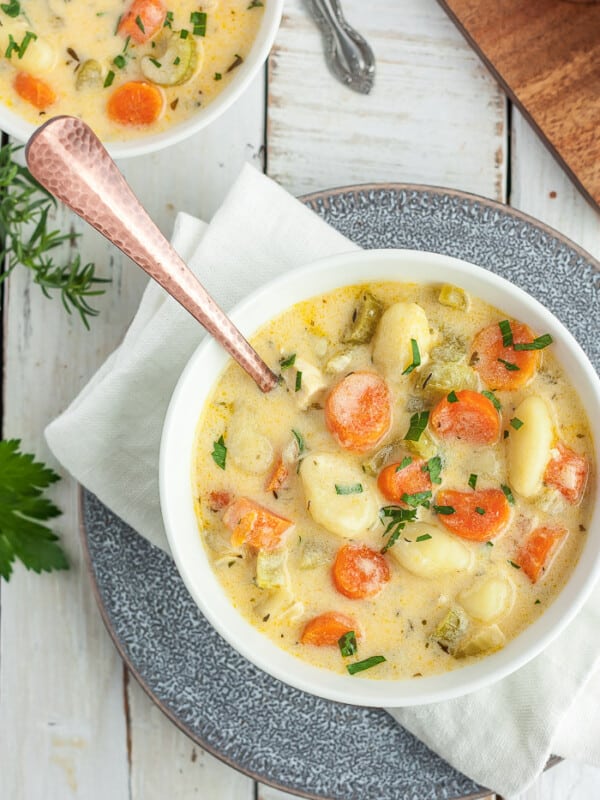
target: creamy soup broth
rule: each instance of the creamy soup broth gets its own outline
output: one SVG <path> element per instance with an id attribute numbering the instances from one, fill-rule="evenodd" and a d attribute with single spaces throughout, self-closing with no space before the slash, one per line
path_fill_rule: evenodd
<path id="1" fill-rule="evenodd" d="M 581 404 L 554 357 L 551 345 L 535 353 L 539 360 L 535 374 L 519 389 L 499 389 L 484 382 L 476 369 L 478 354 L 472 349 L 477 333 L 506 319 L 506 315 L 478 299 L 446 287 L 440 300 L 441 286 L 385 283 L 346 287 L 299 304 L 265 325 L 251 341 L 269 365 L 284 377 L 280 386 L 265 396 L 233 362 L 223 373 L 201 417 L 197 435 L 194 480 L 199 526 L 210 563 L 235 608 L 277 645 L 308 662 L 343 674 L 355 662 L 381 655 L 385 660 L 360 673 L 363 677 L 394 679 L 443 673 L 502 647 L 542 614 L 559 592 L 580 555 L 590 514 L 592 481 L 579 475 L 576 489 L 548 483 L 548 463 L 563 445 L 575 454 L 577 468 L 590 472 L 592 455 L 591 436 Z M 333 389 L 350 373 L 380 374 L 391 394 L 391 427 L 375 445 L 359 452 L 341 446 L 326 423 L 324 407 Z M 447 489 L 468 493 L 492 488 L 508 500 L 508 520 L 494 533 L 472 541 L 444 528 L 448 518 L 438 500 Z M 232 522 L 229 510 L 238 498 L 248 498 L 293 523 L 275 549 L 284 563 L 256 583 L 260 548 L 239 542 L 232 531 L 247 509 Z M 475 395 L 488 390 L 501 409 L 498 414 L 498 435 L 492 443 L 474 443 L 435 432 L 434 410 L 443 400 L 451 409 L 466 402 L 465 387 Z M 377 510 L 400 505 L 382 494 L 379 477 L 387 465 L 400 472 L 409 461 L 431 465 L 430 495 L 409 494 L 416 520 L 407 522 L 385 554 L 380 553 L 395 531 L 386 531 L 393 517 L 378 519 Z M 340 592 L 332 576 L 336 556 L 344 546 L 362 543 L 383 559 L 390 576 L 374 595 L 355 599 Z M 372 341 L 361 344 L 341 342 L 357 327 L 367 294 L 382 305 L 374 314 L 397 307 L 410 317 L 416 303 L 426 318 L 427 331 L 408 318 L 404 330 L 415 333 L 405 342 L 386 350 L 384 324 L 393 335 L 393 320 L 379 321 Z M 523 401 L 532 396 L 542 403 L 552 423 L 541 465 L 525 466 L 525 480 L 519 474 L 523 457 L 517 447 L 521 437 L 536 424 Z M 336 638 L 328 645 L 310 643 L 305 633 L 311 620 L 329 612 L 345 615 L 359 634 L 356 654 L 343 656 L 333 627 L 322 635 Z M 538 564 L 525 563 L 527 546 L 538 556 L 541 544 L 530 537 L 545 526 L 563 533 Z M 403 438 L 425 410 L 430 415 L 417 442 Z M 544 472 L 536 487 L 527 486 L 530 469 Z M 279 487 L 274 473 L 279 463 L 287 474 Z M 447 553 L 431 552 L 434 540 L 450 547 Z M 348 528 L 344 528 L 344 501 L 349 505 Z M 376 509 L 365 512 L 365 497 Z M 492 511 L 479 507 L 482 519 Z M 424 558 L 415 548 L 428 548 Z M 330 455 L 339 460 L 327 467 Z"/>
<path id="2" fill-rule="evenodd" d="M 11 0 L 0 12 L 0 46 L 3 57 L 0 61 L 0 101 L 33 124 L 39 124 L 49 116 L 68 114 L 83 118 L 104 141 L 134 138 L 145 132 L 157 133 L 185 120 L 207 105 L 230 83 L 249 52 L 262 18 L 264 4 L 245 0 L 209 0 L 203 3 L 183 1 L 173 5 L 164 0 L 90 0 L 86 4 L 68 0 Z M 109 106 L 114 95 L 130 82 L 141 82 L 151 86 L 151 96 L 140 101 L 131 91 L 122 104 L 132 109 L 139 102 L 143 119 L 133 111 L 130 116 L 120 107 L 111 115 Z M 123 23 L 129 13 L 133 13 L 133 21 Z"/>

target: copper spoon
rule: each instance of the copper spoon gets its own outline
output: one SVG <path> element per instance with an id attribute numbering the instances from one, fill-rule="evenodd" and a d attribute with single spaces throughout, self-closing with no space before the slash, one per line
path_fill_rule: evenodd
<path id="1" fill-rule="evenodd" d="M 119 171 L 116 165 L 90 127 L 78 118 L 58 115 L 37 129 L 28 142 L 25 153 L 29 170 L 38 182 L 96 229 L 134 261 L 156 281 L 216 338 L 265 393 L 277 384 L 277 377 L 220 308 L 154 224 Z"/>

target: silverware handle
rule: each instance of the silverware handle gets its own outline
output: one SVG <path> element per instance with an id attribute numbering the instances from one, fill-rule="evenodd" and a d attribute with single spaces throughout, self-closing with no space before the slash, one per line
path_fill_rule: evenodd
<path id="1" fill-rule="evenodd" d="M 60 116 L 48 121 L 33 134 L 26 147 L 26 159 L 30 172 L 50 193 L 57 197 L 119 248 L 154 279 L 221 343 L 264 392 L 271 391 L 278 379 L 216 303 L 158 229 L 138 200 L 98 138 L 86 124 L 77 118 Z"/>
<path id="2" fill-rule="evenodd" d="M 340 53 L 349 67 L 356 65 L 361 64 L 363 60 L 363 55 L 357 44 L 348 34 L 345 28 L 345 22 L 339 0 L 312 0 L 313 6 L 318 15 L 320 14 L 324 22 L 328 27 L 329 31 L 336 41 Z"/>

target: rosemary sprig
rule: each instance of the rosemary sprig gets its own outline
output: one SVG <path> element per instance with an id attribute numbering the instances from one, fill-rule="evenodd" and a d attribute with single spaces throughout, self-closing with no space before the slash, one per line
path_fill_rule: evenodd
<path id="1" fill-rule="evenodd" d="M 79 254 L 75 255 L 64 264 L 57 264 L 50 253 L 68 241 L 71 245 L 79 235 L 72 232 L 66 233 L 49 229 L 49 213 L 56 205 L 55 199 L 37 182 L 26 168 L 15 161 L 14 156 L 22 147 L 6 144 L 0 147 L 0 254 L 4 264 L 4 271 L 0 276 L 1 284 L 19 263 L 32 271 L 34 283 L 38 284 L 46 297 L 50 298 L 53 292 L 59 292 L 65 310 L 69 313 L 78 312 L 85 327 L 89 329 L 89 318 L 97 315 L 99 311 L 90 305 L 89 298 L 105 293 L 99 286 L 111 280 L 96 277 L 94 263 L 83 263 Z"/>

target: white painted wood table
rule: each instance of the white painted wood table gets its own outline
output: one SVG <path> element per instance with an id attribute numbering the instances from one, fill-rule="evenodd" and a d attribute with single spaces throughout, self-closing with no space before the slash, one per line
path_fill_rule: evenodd
<path id="1" fill-rule="evenodd" d="M 471 191 L 511 204 L 551 225 L 600 257 L 599 214 L 587 205 L 477 59 L 434 0 L 344 0 L 347 16 L 373 45 L 378 61 L 376 87 L 370 96 L 356 95 L 336 82 L 324 65 L 321 40 L 302 0 L 287 0 L 283 23 L 266 72 L 258 78 L 237 105 L 208 130 L 170 150 L 120 164 L 124 173 L 167 235 L 178 209 L 209 219 L 246 160 L 256 164 L 294 194 L 342 185 L 381 181 L 428 183 Z M 100 619 L 83 564 L 78 529 L 77 486 L 65 475 L 53 494 L 64 513 L 58 524 L 72 565 L 69 572 L 38 576 L 18 567 L 9 584 L 1 585 L 0 740 L 0 797 L 7 800 L 156 800 L 197 797 L 209 800 L 272 800 L 292 797 L 254 782 L 199 750 L 167 720 L 126 673 Z M 24 271 L 15 271 L 6 285 L 4 300 L 4 436 L 21 437 L 25 448 L 52 462 L 42 436 L 43 427 L 69 402 L 116 345 L 134 314 L 145 281 L 142 273 L 94 233 L 62 210 L 57 222 L 83 232 L 80 244 L 85 259 L 94 260 L 113 282 L 99 304 L 101 312 L 87 333 L 76 318 L 66 318 L 59 302 L 46 300 Z M 565 762 L 549 771 L 519 800 L 588 800 L 600 796 L 600 770 Z"/>

